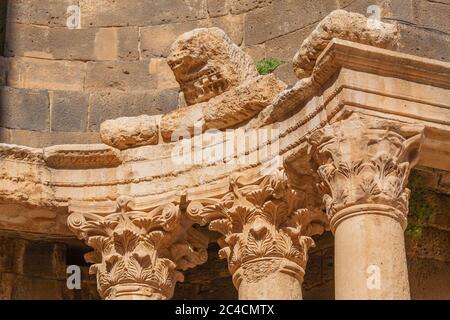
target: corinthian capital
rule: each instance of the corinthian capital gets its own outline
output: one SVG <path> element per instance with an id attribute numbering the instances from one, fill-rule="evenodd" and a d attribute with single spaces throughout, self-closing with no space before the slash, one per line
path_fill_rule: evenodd
<path id="1" fill-rule="evenodd" d="M 277 170 L 274 174 L 247 181 L 245 176 L 230 179 L 230 191 L 218 199 L 208 199 L 193 201 L 187 206 L 187 214 L 194 220 L 201 224 L 209 224 L 209 228 L 222 234 L 219 244 L 222 248 L 219 252 L 220 256 L 228 260 L 228 264 L 235 286 L 239 288 L 241 281 L 256 282 L 278 271 L 290 274 L 302 282 L 306 266 L 308 249 L 315 245 L 311 236 L 322 233 L 327 226 L 326 221 L 320 211 L 312 211 L 300 207 L 304 201 L 304 195 L 290 186 L 284 170 Z"/>
<path id="2" fill-rule="evenodd" d="M 344 209 L 357 205 L 375 206 L 388 208 L 405 227 L 408 208 L 409 191 L 406 187 L 410 171 L 417 162 L 423 135 L 424 126 L 353 114 L 350 118 L 334 123 L 316 131 L 309 137 L 313 161 L 320 179 L 319 188 L 323 194 L 323 198 L 331 226 L 340 217 L 336 214 Z"/>
<path id="3" fill-rule="evenodd" d="M 153 207 L 146 204 L 136 204 L 131 197 L 121 196 L 115 202 L 99 203 L 72 202 L 69 209 L 71 214 L 68 219 L 68 227 L 95 250 L 85 256 L 87 262 L 95 263 L 90 268 L 90 274 L 96 274 L 98 290 L 103 299 L 169 299 L 173 296 L 173 292 L 177 281 L 183 281 L 183 275 L 178 269 L 185 269 L 206 262 L 207 258 L 206 248 L 207 240 L 203 244 L 196 234 L 192 236 L 193 229 L 186 233 L 182 226 L 180 207 L 177 203 L 168 203 L 164 205 Z M 189 240 L 196 237 L 195 241 Z"/>

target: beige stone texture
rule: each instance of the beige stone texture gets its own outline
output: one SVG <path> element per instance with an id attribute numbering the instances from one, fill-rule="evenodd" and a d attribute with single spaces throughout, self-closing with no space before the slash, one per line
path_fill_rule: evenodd
<path id="1" fill-rule="evenodd" d="M 203 121 L 204 125 L 200 125 L 200 131 L 211 129 L 219 130 L 238 125 L 253 117 L 257 114 L 272 101 L 277 94 L 284 89 L 285 84 L 272 75 L 260 76 L 222 94 L 206 102 L 180 108 L 172 112 L 163 115 L 161 121 L 161 135 L 165 141 L 173 141 L 174 135 L 183 134 L 187 131 L 190 135 L 194 135 L 194 131 L 199 122 Z"/>
<path id="2" fill-rule="evenodd" d="M 139 44 L 137 27 L 109 28 L 90 28 L 70 29 L 66 26 L 62 27 L 50 27 L 37 25 L 14 23 L 10 23 L 7 28 L 5 51 L 5 56 L 19 56 L 44 59 L 85 61 L 108 60 L 137 60 L 139 56 L 138 48 Z"/>
<path id="3" fill-rule="evenodd" d="M 224 236 L 217 241 L 222 248 L 219 252 L 219 257 L 227 259 L 230 272 L 233 278 L 233 283 L 238 290 L 240 300 L 302 300 L 301 286 L 304 278 L 309 249 L 315 246 L 312 236 L 323 233 L 329 227 L 323 212 L 306 209 L 306 195 L 289 184 L 285 171 L 277 169 L 270 175 L 253 181 L 246 176 L 242 177 L 235 176 L 230 179 L 230 192 L 217 199 L 211 198 L 203 200 L 193 201 L 187 206 L 187 214 L 192 220 L 202 224 L 209 224 L 209 229 L 218 232 Z"/>
<path id="4" fill-rule="evenodd" d="M 207 15 L 206 0 L 189 0 L 185 1 L 169 0 L 156 0 L 152 1 L 132 0 L 117 0 L 112 2 L 108 0 L 81 0 L 79 3 L 84 16 L 82 23 L 83 27 L 94 26 L 102 26 L 106 27 L 113 26 L 139 26 L 144 24 L 151 25 L 157 25 L 165 23 L 169 23 L 204 19 Z"/>
<path id="5" fill-rule="evenodd" d="M 205 102 L 216 96 L 242 84 L 251 79 L 257 77 L 257 73 L 254 63 L 248 55 L 244 53 L 241 49 L 231 42 L 230 38 L 220 28 L 201 28 L 185 33 L 177 38 L 170 48 L 167 60 L 174 73 L 175 77 L 179 83 L 188 105 Z"/>
<path id="6" fill-rule="evenodd" d="M 100 133 L 103 142 L 119 149 L 126 149 L 130 147 L 137 147 L 141 145 L 148 145 L 157 144 L 159 141 L 159 126 L 160 116 L 152 116 L 142 115 L 142 116 L 131 118 L 120 118 L 106 121 L 101 124 Z"/>
<path id="7" fill-rule="evenodd" d="M 56 50 L 53 46 L 70 40 L 59 16 L 53 25 L 47 23 L 44 11 L 31 11 L 18 19 L 7 38 L 12 40 L 15 28 L 25 31 L 7 51 L 12 61 L 33 60 L 54 71 L 66 60 L 75 59 L 86 68 L 83 88 L 51 89 L 61 84 L 57 77 L 40 89 L 3 87 L 0 134 L 7 142 L 0 145 L 0 233 L 14 240 L 0 240 L 0 297 L 10 299 L 44 298 L 51 299 L 97 298 L 110 299 L 230 298 L 239 299 L 403 299 L 429 297 L 448 299 L 448 294 L 437 292 L 446 286 L 449 273 L 448 212 L 450 145 L 450 63 L 423 58 L 377 47 L 380 34 L 360 34 L 362 18 L 351 28 L 358 35 L 344 40 L 334 36 L 324 42 L 310 36 L 307 47 L 316 50 L 308 76 L 288 87 L 274 75 L 259 76 L 245 46 L 254 46 L 254 55 L 267 57 L 262 49 L 278 55 L 285 43 L 299 39 L 335 6 L 344 6 L 344 1 L 323 1 L 318 10 L 312 1 L 299 12 L 293 1 L 227 1 L 224 7 L 213 1 L 182 2 L 80 1 L 87 14 L 82 26 L 91 26 L 73 32 L 74 46 Z M 166 58 L 183 93 L 180 99 L 163 54 L 135 55 L 139 50 L 121 51 L 115 44 L 128 29 L 131 43 L 144 28 L 195 21 L 201 17 L 206 25 L 214 20 L 245 25 L 241 49 L 219 29 L 198 29 L 180 36 Z M 434 193 L 433 212 L 422 225 L 421 239 L 403 238 L 407 224 L 420 218 L 408 201 L 417 200 L 407 187 L 414 165 L 427 176 L 425 189 Z M 82 264 L 85 289 L 77 294 L 65 288 L 65 264 Z M 66 132 L 56 123 L 67 117 L 64 105 L 84 105 L 71 119 L 90 132 Z M 211 153 L 211 147 L 222 147 L 225 140 L 232 154 Z M 99 127 L 105 144 L 88 144 Z M 182 141 L 170 141 L 173 133 L 182 128 L 187 132 Z M 205 129 L 218 129 L 219 141 L 211 141 Z M 51 145 L 71 140 L 74 135 L 85 144 Z M 173 159 L 180 150 L 186 152 L 183 163 Z M 78 48 L 81 37 L 89 37 L 88 47 Z M 278 6 L 273 20 L 260 20 Z M 140 11 L 126 23 L 122 14 Z M 184 94 L 187 103 L 174 110 Z M 129 61 L 124 61 L 120 52 L 130 53 Z M 35 43 L 28 43 L 32 33 L 38 37 Z M 277 72 L 286 75 L 289 63 Z M 270 146 L 276 151 L 268 157 L 265 153 Z M 282 16 L 287 22 L 275 30 Z M 326 19 L 320 26 L 334 27 Z M 194 131 L 198 119 L 201 125 L 199 132 Z M 0 73 L 4 85 L 8 74 Z"/>
<path id="8" fill-rule="evenodd" d="M 341 121 L 314 132 L 310 138 L 313 156 L 318 167 L 317 171 L 320 181 L 318 186 L 324 195 L 323 199 L 330 222 L 331 229 L 335 235 L 336 265 L 335 273 L 336 281 L 336 299 L 352 300 L 359 299 L 391 300 L 409 299 L 410 295 L 404 238 L 404 232 L 407 222 L 408 202 L 410 190 L 405 188 L 404 184 L 407 180 L 412 167 L 417 163 L 423 136 L 423 127 L 391 122 L 387 120 L 365 118 L 354 115 L 348 119 Z"/>
<path id="9" fill-rule="evenodd" d="M 173 88 L 177 90 L 179 86 L 176 80 L 172 71 L 168 65 L 165 59 L 159 58 L 151 58 L 149 65 L 149 74 L 155 77 L 157 82 L 157 89 L 160 90 Z"/>
<path id="10" fill-rule="evenodd" d="M 64 90 L 77 91 L 82 91 L 84 84 L 85 66 L 82 62 L 72 61 L 59 61 L 31 58 L 24 58 L 19 57 L 8 59 L 8 76 L 7 85 L 13 87 L 19 88 L 40 89 Z"/>
<path id="11" fill-rule="evenodd" d="M 157 88 L 156 76 L 149 74 L 149 61 L 97 61 L 95 62 L 88 62 L 86 66 L 85 90 L 91 92 L 99 92 L 109 90 L 115 90 L 128 92 L 139 91 L 149 91 Z"/>
<path id="12" fill-rule="evenodd" d="M 360 14 L 347 12 L 343 10 L 336 10 L 323 19 L 309 37 L 305 39 L 300 48 L 293 59 L 293 65 L 296 76 L 300 79 L 310 76 L 313 68 L 318 57 L 331 39 L 336 38 L 357 42 L 383 48 L 393 49 L 397 46 L 399 39 L 399 31 L 397 26 L 391 24 L 387 24 L 377 20 L 371 20 Z"/>
<path id="13" fill-rule="evenodd" d="M 186 231 L 183 227 L 181 211 L 179 205 L 171 202 L 164 205 L 149 204 L 136 202 L 130 197 L 123 196 L 118 198 L 116 203 L 110 202 L 96 206 L 91 203 L 72 202 L 70 206 L 71 214 L 68 219 L 68 226 L 80 239 L 84 239 L 94 250 L 85 257 L 89 262 L 94 263 L 90 268 L 90 274 L 97 274 L 97 284 L 99 292 L 103 299 L 124 300 L 154 300 L 171 299 L 176 283 L 183 280 L 183 274 L 178 270 L 184 270 L 203 263 L 207 260 L 206 250 L 207 238 L 202 242 L 195 235 L 195 230 Z"/>

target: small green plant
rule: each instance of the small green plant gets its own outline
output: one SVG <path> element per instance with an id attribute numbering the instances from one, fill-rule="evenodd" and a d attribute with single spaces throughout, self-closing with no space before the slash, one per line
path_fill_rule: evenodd
<path id="1" fill-rule="evenodd" d="M 286 62 L 276 59 L 271 59 L 273 58 L 269 59 L 264 59 L 256 62 L 256 67 L 259 74 L 264 75 L 269 74 L 276 70 L 279 66 L 285 63 Z"/>
<path id="2" fill-rule="evenodd" d="M 434 213 L 434 209 L 431 203 L 432 203 L 433 193 L 429 191 L 425 183 L 424 177 L 418 173 L 413 171 L 410 177 L 408 186 L 411 191 L 409 202 L 410 219 L 408 226 L 406 230 L 406 234 L 412 238 L 417 240 L 421 238 L 423 224 L 427 222 Z"/>

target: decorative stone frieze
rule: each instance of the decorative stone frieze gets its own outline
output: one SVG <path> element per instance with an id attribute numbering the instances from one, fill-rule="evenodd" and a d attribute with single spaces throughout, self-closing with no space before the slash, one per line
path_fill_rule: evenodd
<path id="1" fill-rule="evenodd" d="M 399 122 L 353 114 L 350 118 L 325 127 L 314 132 L 309 138 L 313 159 L 317 166 L 317 172 L 320 179 L 319 188 L 324 193 L 323 200 L 333 229 L 343 216 L 337 213 L 356 205 L 368 205 L 387 206 L 394 209 L 389 209 L 405 228 L 408 209 L 409 191 L 406 187 L 409 174 L 413 166 L 417 163 L 423 135 L 423 126 Z"/>
<path id="2" fill-rule="evenodd" d="M 271 175 L 260 177 L 255 180 L 251 178 L 242 176 L 231 178 L 229 192 L 219 199 L 207 199 L 192 201 L 187 208 L 187 214 L 195 221 L 201 224 L 209 224 L 209 228 L 222 234 L 219 244 L 222 248 L 219 253 L 222 258 L 226 258 L 235 285 L 239 290 L 241 299 L 270 297 L 275 299 L 280 298 L 301 299 L 301 285 L 305 271 L 309 248 L 315 245 L 311 236 L 322 233 L 327 227 L 323 212 L 302 208 L 305 201 L 305 195 L 291 187 L 284 170 L 278 170 Z M 248 288 L 261 282 L 270 281 L 280 273 L 288 276 L 298 284 L 296 292 L 291 292 L 291 284 L 283 291 L 275 281 L 271 292 L 267 292 L 262 296 L 257 292 L 252 294 Z"/>
<path id="3" fill-rule="evenodd" d="M 68 219 L 68 227 L 95 250 L 85 255 L 87 262 L 95 263 L 90 267 L 90 273 L 97 276 L 98 291 L 103 298 L 108 299 L 170 299 L 173 295 L 174 288 L 178 281 L 183 281 L 183 274 L 178 270 L 184 270 L 206 262 L 207 258 L 206 248 L 209 241 L 196 234 L 194 229 L 187 232 L 183 222 L 179 204 L 173 202 L 153 208 L 147 205 L 136 204 L 131 197 L 121 196 L 114 202 L 103 204 L 73 202 L 70 207 L 71 214 Z"/>

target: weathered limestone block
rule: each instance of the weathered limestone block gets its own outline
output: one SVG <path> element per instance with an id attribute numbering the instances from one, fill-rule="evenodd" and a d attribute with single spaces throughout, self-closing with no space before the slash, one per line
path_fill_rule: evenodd
<path id="1" fill-rule="evenodd" d="M 401 224 L 405 228 L 408 209 L 409 190 L 406 186 L 410 172 L 418 160 L 423 134 L 423 126 L 367 117 L 355 113 L 348 119 L 325 127 L 314 132 L 309 138 L 314 158 L 314 163 L 318 165 L 317 170 L 321 182 L 318 186 L 325 196 L 323 198 L 333 231 L 345 216 L 340 216 L 339 212 L 353 206 L 364 204 L 385 205 L 396 209 L 392 212 Z"/>
<path id="2" fill-rule="evenodd" d="M 400 45 L 401 51 L 413 55 L 450 62 L 450 51 L 449 47 L 450 39 L 450 35 L 436 32 L 428 29 L 418 28 L 413 25 L 405 24 L 400 24 L 399 26 L 401 34 Z"/>
<path id="3" fill-rule="evenodd" d="M 227 15 L 225 16 L 202 20 L 168 24 L 146 26 L 140 28 L 140 43 L 141 59 L 148 59 L 154 57 L 167 57 L 171 46 L 174 40 L 184 33 L 188 32 L 197 28 L 204 28 L 217 27 L 225 31 L 226 33 L 235 44 L 240 45 L 243 40 L 244 15 Z"/>
<path id="4" fill-rule="evenodd" d="M 233 277 L 233 283 L 239 291 L 239 299 L 282 299 L 297 300 L 302 299 L 302 292 L 301 288 L 305 272 L 309 248 L 315 245 L 311 236 L 323 233 L 327 228 L 327 222 L 322 212 L 302 208 L 305 204 L 305 195 L 298 190 L 292 188 L 288 181 L 284 170 L 276 170 L 272 175 L 260 177 L 254 181 L 248 177 L 233 177 L 230 182 L 230 192 L 225 194 L 221 199 L 210 198 L 191 201 L 187 208 L 187 214 L 195 221 L 201 224 L 209 224 L 209 228 L 222 234 L 219 244 L 222 248 L 219 252 L 220 257 L 228 260 L 229 270 Z"/>
<path id="5" fill-rule="evenodd" d="M 54 91 L 49 94 L 50 98 L 51 120 L 51 131 L 68 132 L 84 132 L 87 127 L 87 122 L 89 106 L 89 95 L 83 92 L 75 91 Z"/>
<path id="6" fill-rule="evenodd" d="M 426 1 L 406 0 L 402 1 L 393 1 L 390 5 L 391 12 L 388 18 L 402 22 L 406 25 L 412 26 L 419 31 L 420 29 L 425 30 L 437 31 L 437 33 L 446 34 L 448 35 L 450 31 L 450 22 L 448 18 L 448 6 L 450 3 L 447 1 Z M 425 46 L 430 48 L 430 43 Z"/>
<path id="7" fill-rule="evenodd" d="M 269 5 L 273 3 L 275 1 L 271 0 L 229 0 L 231 1 L 227 1 L 227 3 L 232 14 L 237 14 L 247 12 L 255 9 L 264 7 Z"/>
<path id="8" fill-rule="evenodd" d="M 150 1 L 136 0 L 80 0 L 79 2 L 83 16 L 82 23 L 83 27 L 92 26 L 103 26 L 107 27 L 114 26 L 129 26 L 158 25 L 168 23 L 205 19 L 207 17 L 206 0 L 187 0 L 183 1 L 175 0 L 154 0 Z"/>
<path id="9" fill-rule="evenodd" d="M 119 196 L 116 202 L 101 203 L 71 202 L 69 209 L 71 213 L 68 219 L 68 226 L 80 239 L 84 239 L 88 245 L 95 250 L 85 255 L 85 259 L 93 264 L 90 269 L 90 274 L 97 274 L 97 285 L 100 295 L 105 299 L 123 299 L 127 300 L 146 299 L 158 300 L 163 299 L 170 299 L 173 295 L 176 283 L 183 280 L 183 274 L 178 270 L 184 270 L 206 262 L 208 240 L 197 235 L 194 230 L 186 230 L 186 225 L 183 220 L 179 203 L 174 202 L 158 205 L 137 202 L 132 198 L 125 196 Z"/>
<path id="10" fill-rule="evenodd" d="M 198 27 L 199 23 L 196 21 L 189 21 L 187 22 L 169 24 L 163 24 L 144 26 L 140 28 L 140 45 L 141 57 L 144 59 L 149 59 L 153 57 L 167 57 L 170 47 L 175 39 L 182 34 L 190 31 Z"/>
<path id="11" fill-rule="evenodd" d="M 66 27 L 67 19 L 69 15 L 67 12 L 67 8 L 71 5 L 78 5 L 78 0 L 15 0 L 13 1 L 9 1 L 8 14 L 8 19 L 12 22 L 16 22 L 21 24 L 25 24 L 56 27 L 54 26 Z"/>
<path id="12" fill-rule="evenodd" d="M 9 142 L 12 144 L 21 145 L 26 145 L 32 147 L 39 148 L 64 144 L 85 144 L 89 143 L 94 144 L 101 142 L 100 137 L 98 132 L 64 132 L 60 131 L 56 132 L 44 131 L 37 131 L 14 129 L 9 130 L 10 136 Z"/>
<path id="13" fill-rule="evenodd" d="M 379 21 L 371 20 L 360 14 L 356 13 L 350 13 L 343 10 L 336 10 L 329 14 L 303 42 L 299 50 L 293 59 L 294 71 L 299 79 L 305 78 L 310 76 L 315 65 L 315 62 L 321 53 L 333 38 L 337 38 L 374 46 L 382 48 L 393 49 L 396 47 L 399 40 L 399 31 L 397 26 Z"/>
<path id="14" fill-rule="evenodd" d="M 208 14 L 210 17 L 214 17 L 223 16 L 229 13 L 229 6 L 228 1 L 216 0 L 207 0 L 207 6 Z"/>
<path id="15" fill-rule="evenodd" d="M 138 119 L 125 118 L 115 121 L 108 121 L 101 126 L 101 135 L 104 143 L 122 149 L 140 145 L 158 144 L 160 134 L 165 142 L 169 142 L 181 135 L 194 135 L 194 131 L 200 121 L 200 130 L 214 129 L 219 130 L 235 126 L 245 122 L 256 115 L 264 108 L 285 88 L 285 84 L 273 75 L 259 76 L 251 58 L 232 42 L 224 32 L 217 28 L 202 29 L 194 30 L 181 35 L 172 46 L 167 60 L 183 92 L 188 106 L 182 107 L 172 112 L 162 115 L 160 124 L 155 123 L 155 119 L 148 117 L 142 117 Z M 146 134 L 140 134 L 142 129 Z M 120 137 L 114 138 L 115 133 Z"/>
<path id="16" fill-rule="evenodd" d="M 98 61 L 96 62 L 88 62 L 86 65 L 86 69 L 85 90 L 93 92 L 104 90 L 118 90 L 127 92 L 140 91 L 149 91 L 156 88 L 157 86 L 154 75 L 149 73 L 149 61 Z"/>
<path id="17" fill-rule="evenodd" d="M 232 8 L 232 12 L 246 11 L 246 7 L 251 10 L 246 14 L 245 35 L 245 41 L 246 45 L 251 45 L 260 44 L 307 27 L 320 21 L 325 15 L 333 10 L 337 9 L 337 2 L 333 0 L 327 0 L 315 1 L 311 0 L 305 1 L 279 0 L 275 1 L 263 0 L 233 0 Z"/>
<path id="18" fill-rule="evenodd" d="M 173 89 L 178 91 L 179 86 L 174 76 L 172 71 L 168 65 L 165 59 L 161 58 L 151 58 L 149 64 L 149 74 L 156 78 L 157 86 L 157 90 L 169 89 Z"/>
<path id="19" fill-rule="evenodd" d="M 124 117 L 112 120 L 108 120 L 102 123 L 100 127 L 100 132 L 102 140 L 104 143 L 115 147 L 119 149 L 125 149 L 142 145 L 147 145 L 158 144 L 159 140 L 159 123 L 161 116 L 154 116 L 142 115 L 137 117 Z"/>
<path id="20" fill-rule="evenodd" d="M 246 81 L 258 76 L 254 63 L 251 58 L 232 42 L 225 32 L 218 28 L 200 28 L 183 34 L 172 44 L 168 58 L 168 63 L 172 69 L 176 79 L 179 83 L 188 105 L 204 102 L 229 90 L 240 85 Z"/>
<path id="21" fill-rule="evenodd" d="M 42 89 L 77 91 L 82 91 L 83 89 L 85 74 L 85 67 L 84 63 L 77 61 L 59 61 L 42 59 L 18 57 L 13 57 L 8 59 L 8 75 L 7 82 L 9 86 L 13 86 L 17 88 Z"/>

